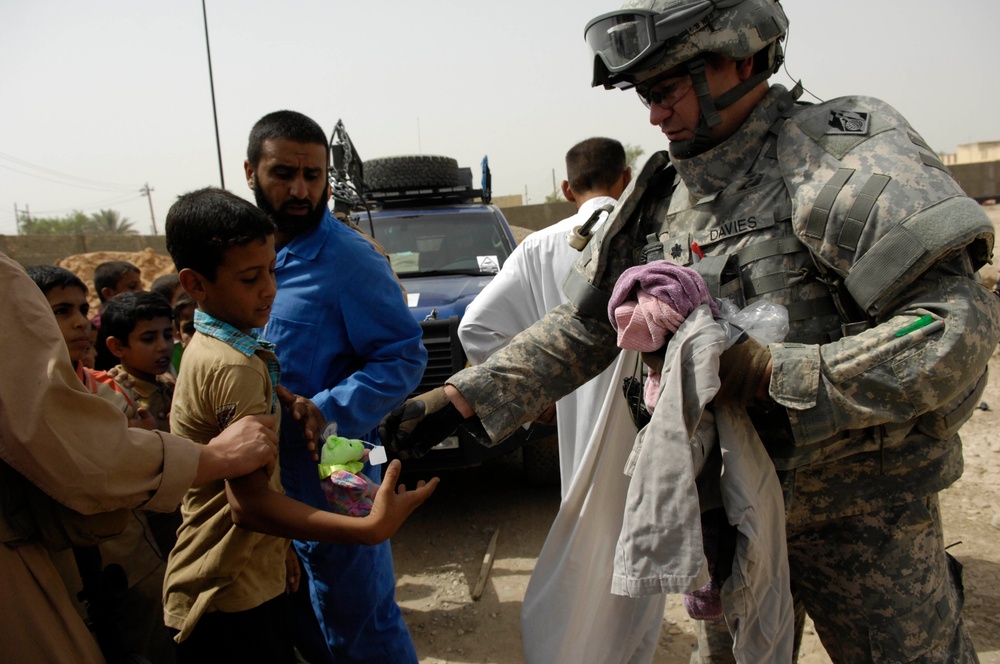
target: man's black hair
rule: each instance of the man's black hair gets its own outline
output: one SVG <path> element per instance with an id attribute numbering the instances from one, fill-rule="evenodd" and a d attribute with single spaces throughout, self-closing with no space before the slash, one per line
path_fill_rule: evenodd
<path id="1" fill-rule="evenodd" d="M 55 288 L 63 288 L 76 287 L 87 293 L 88 289 L 84 282 L 72 272 L 64 268 L 53 265 L 35 265 L 26 267 L 26 272 L 44 294 Z"/>
<path id="2" fill-rule="evenodd" d="M 264 142 L 268 140 L 283 139 L 306 144 L 319 144 L 325 146 L 329 155 L 329 142 L 322 129 L 314 120 L 298 112 L 286 110 L 282 110 L 267 114 L 256 123 L 251 130 L 249 137 L 247 151 L 247 159 L 251 166 L 256 168 L 262 155 Z"/>
<path id="3" fill-rule="evenodd" d="M 566 154 L 567 178 L 570 187 L 574 192 L 581 193 L 610 188 L 616 183 L 626 168 L 626 156 L 624 148 L 620 142 L 611 138 L 595 137 L 583 141 L 572 147 Z"/>
<path id="4" fill-rule="evenodd" d="M 101 315 L 101 327 L 99 333 L 99 337 L 105 340 L 109 337 L 114 337 L 120 341 L 123 346 L 129 346 L 129 336 L 139 321 L 164 317 L 172 321 L 172 312 L 169 302 L 162 294 L 151 292 L 140 291 L 136 292 L 123 292 L 113 297 L 106 302 Z"/>
<path id="5" fill-rule="evenodd" d="M 102 293 L 103 288 L 116 289 L 120 281 L 128 274 L 132 272 L 141 273 L 140 269 L 131 263 L 126 261 L 109 261 L 100 264 L 95 268 L 94 275 L 94 285 L 101 302 L 105 302 L 105 298 Z"/>
<path id="6" fill-rule="evenodd" d="M 242 246 L 256 240 L 263 240 L 275 233 L 275 226 L 268 216 L 252 203 L 225 190 L 210 187 L 184 194 L 172 205 L 167 214 L 165 228 L 167 249 L 173 260 L 178 273 L 184 269 L 192 269 L 210 281 L 215 281 L 218 267 L 223 263 L 225 251 L 234 246 Z"/>

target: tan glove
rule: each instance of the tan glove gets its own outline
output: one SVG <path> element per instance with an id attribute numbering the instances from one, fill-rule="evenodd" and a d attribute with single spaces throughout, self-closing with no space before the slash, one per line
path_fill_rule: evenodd
<path id="1" fill-rule="evenodd" d="M 425 455 L 430 449 L 455 432 L 464 419 L 446 395 L 443 387 L 439 387 L 411 399 L 387 415 L 379 425 L 379 437 L 393 455 L 401 459 L 419 458 Z"/>
<path id="2" fill-rule="evenodd" d="M 713 402 L 722 405 L 745 406 L 767 397 L 771 371 L 771 355 L 767 346 L 763 346 L 744 332 L 732 346 L 720 355 L 719 376 L 722 384 Z"/>

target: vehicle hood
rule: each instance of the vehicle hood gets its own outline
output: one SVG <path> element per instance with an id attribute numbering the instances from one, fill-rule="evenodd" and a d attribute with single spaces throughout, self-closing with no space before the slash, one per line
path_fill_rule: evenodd
<path id="1" fill-rule="evenodd" d="M 446 319 L 453 315 L 461 317 L 464 313 L 467 306 L 485 287 L 492 279 L 493 275 L 475 276 L 458 275 L 450 276 L 416 277 L 399 277 L 406 289 L 410 312 L 418 322 L 423 320 L 435 309 L 437 319 Z"/>

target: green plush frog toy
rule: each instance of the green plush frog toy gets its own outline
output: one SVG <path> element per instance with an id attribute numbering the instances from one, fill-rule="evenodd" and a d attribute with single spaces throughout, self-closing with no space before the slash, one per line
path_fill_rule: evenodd
<path id="1" fill-rule="evenodd" d="M 351 516 L 366 516 L 371 510 L 373 500 L 378 489 L 377 485 L 361 472 L 369 452 L 361 440 L 344 438 L 336 435 L 329 435 L 322 448 L 320 455 L 319 475 L 330 506 L 335 512 Z"/>

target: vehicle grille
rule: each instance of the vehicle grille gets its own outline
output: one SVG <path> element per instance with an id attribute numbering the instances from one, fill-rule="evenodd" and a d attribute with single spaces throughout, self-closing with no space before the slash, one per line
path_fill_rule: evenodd
<path id="1" fill-rule="evenodd" d="M 452 316 L 447 319 L 420 321 L 423 332 L 422 341 L 429 354 L 424 374 L 417 388 L 410 396 L 414 396 L 444 385 L 445 381 L 452 375 L 466 366 L 467 359 L 458 337 L 459 316 Z"/>

